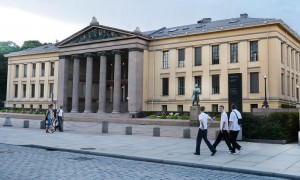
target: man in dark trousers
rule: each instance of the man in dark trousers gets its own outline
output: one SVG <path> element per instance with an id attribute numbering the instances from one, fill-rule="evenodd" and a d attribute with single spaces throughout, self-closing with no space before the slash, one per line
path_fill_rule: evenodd
<path id="1" fill-rule="evenodd" d="M 231 153 L 233 154 L 237 154 L 241 150 L 241 146 L 238 144 L 236 140 L 239 132 L 240 130 L 240 126 L 238 121 L 240 121 L 237 119 L 242 119 L 241 113 L 237 110 L 237 108 L 235 104 L 232 104 L 231 108 L 232 110 L 231 114 L 230 112 L 229 122 L 230 140 L 231 146 L 232 144 L 232 149 Z"/>
<path id="2" fill-rule="evenodd" d="M 219 108 L 220 113 L 221 112 L 220 129 L 220 130 L 214 143 L 213 142 L 213 146 L 216 150 L 216 148 L 222 139 L 224 139 L 230 152 L 232 151 L 232 149 L 229 139 L 229 135 L 227 131 L 228 131 L 228 118 L 227 114 L 224 109 L 224 107 L 222 104 Z"/>
<path id="3" fill-rule="evenodd" d="M 208 120 L 213 120 L 209 115 L 204 112 L 205 111 L 205 107 L 203 106 L 201 106 L 200 109 L 199 119 L 200 125 L 198 132 L 196 143 L 196 153 L 195 151 L 194 155 L 200 155 L 200 148 L 202 137 L 209 148 L 211 152 L 211 156 L 215 155 L 216 151 L 214 147 L 211 144 L 207 138 L 207 124 Z"/>

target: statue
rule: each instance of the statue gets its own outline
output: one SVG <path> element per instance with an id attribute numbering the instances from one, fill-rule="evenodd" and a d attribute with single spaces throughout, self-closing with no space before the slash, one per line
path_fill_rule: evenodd
<path id="1" fill-rule="evenodd" d="M 199 88 L 198 84 L 196 84 L 194 90 L 193 89 L 193 94 L 192 98 L 193 98 L 192 106 L 195 106 L 195 102 L 196 102 L 196 106 L 199 106 L 199 101 L 200 87 Z"/>

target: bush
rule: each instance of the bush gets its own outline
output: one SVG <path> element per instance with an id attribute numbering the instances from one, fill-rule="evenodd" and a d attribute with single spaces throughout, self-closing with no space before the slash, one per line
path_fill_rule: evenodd
<path id="1" fill-rule="evenodd" d="M 151 119 L 155 119 L 157 116 L 154 114 L 153 114 L 148 117 Z"/>
<path id="2" fill-rule="evenodd" d="M 183 120 L 188 120 L 189 118 L 189 116 L 187 115 L 182 115 L 181 118 Z"/>
<path id="3" fill-rule="evenodd" d="M 168 117 L 165 115 L 163 115 L 159 118 L 162 119 L 166 119 Z"/>
<path id="4" fill-rule="evenodd" d="M 272 113 L 268 116 L 254 116 L 253 114 L 249 113 L 244 113 L 243 116 L 243 130 L 245 137 L 245 138 L 252 139 L 257 139 L 280 140 L 297 140 L 298 136 L 299 124 L 299 113 L 297 112 L 275 112 L 273 113 Z"/>
<path id="5" fill-rule="evenodd" d="M 175 115 L 172 115 L 171 114 L 170 119 L 176 119 L 179 118 Z"/>

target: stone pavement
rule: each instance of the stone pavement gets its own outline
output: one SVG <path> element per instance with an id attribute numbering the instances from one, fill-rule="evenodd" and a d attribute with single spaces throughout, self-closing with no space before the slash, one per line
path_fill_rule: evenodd
<path id="1" fill-rule="evenodd" d="M 210 153 L 205 144 L 202 144 L 200 156 L 194 156 L 195 141 L 194 137 L 191 139 L 186 139 L 175 137 L 155 137 L 140 135 L 135 135 L 129 136 L 113 133 L 105 134 L 97 133 L 93 134 L 83 133 L 73 133 L 67 131 L 63 133 L 59 133 L 47 134 L 42 130 L 35 128 L 24 129 L 16 126 L 12 127 L 6 127 L 0 126 L 0 143 L 19 145 L 31 145 L 56 148 L 62 150 L 66 150 L 75 152 L 79 152 L 125 158 L 129 158 L 133 159 L 184 165 L 195 167 L 202 167 L 223 170 L 221 169 L 239 172 L 247 172 L 261 174 L 273 175 L 281 177 L 287 177 L 300 178 L 300 146 L 293 144 L 281 145 L 256 143 L 240 142 L 244 149 L 237 155 L 231 155 L 226 152 L 227 150 L 223 141 L 218 147 L 218 151 L 215 156 L 211 157 Z"/>

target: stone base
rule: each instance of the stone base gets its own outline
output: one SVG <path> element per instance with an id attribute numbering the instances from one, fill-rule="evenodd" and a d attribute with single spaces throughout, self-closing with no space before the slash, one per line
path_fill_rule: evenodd
<path id="1" fill-rule="evenodd" d="M 237 139 L 238 141 L 242 141 L 243 139 L 243 135 L 242 126 L 238 134 Z"/>
<path id="2" fill-rule="evenodd" d="M 190 116 L 189 118 L 190 122 L 190 126 L 197 126 L 201 125 L 199 123 L 198 117 L 200 113 L 200 106 L 191 106 L 190 109 Z"/>
<path id="3" fill-rule="evenodd" d="M 3 126 L 12 127 L 12 125 L 10 117 L 6 117 L 4 122 Z"/>

